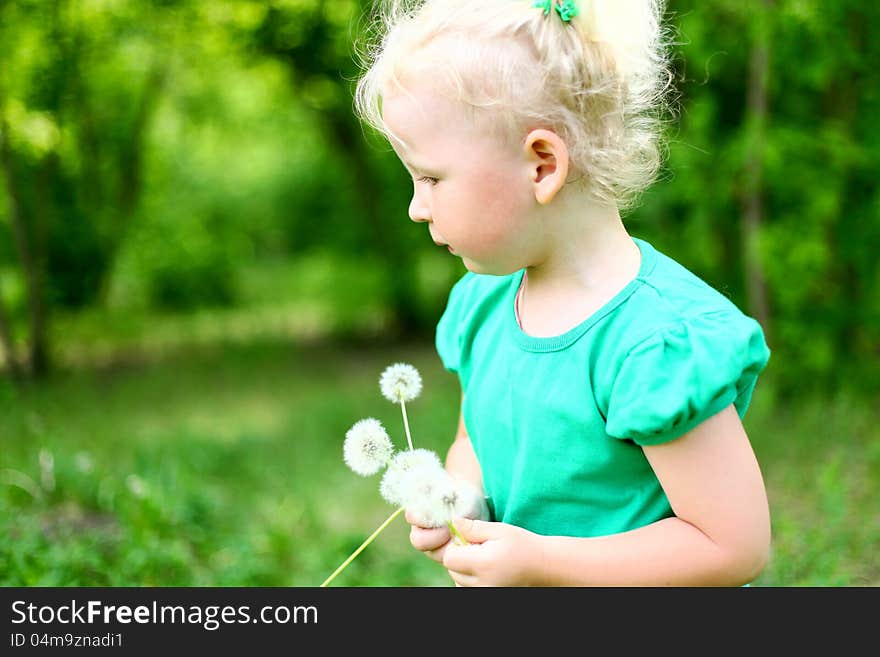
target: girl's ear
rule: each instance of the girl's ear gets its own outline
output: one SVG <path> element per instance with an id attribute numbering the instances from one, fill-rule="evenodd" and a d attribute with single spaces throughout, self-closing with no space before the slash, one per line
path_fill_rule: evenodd
<path id="1" fill-rule="evenodd" d="M 569 156 L 567 148 L 564 142 L 555 132 L 545 129 L 534 129 L 526 136 L 523 146 L 528 164 L 530 176 L 534 186 L 535 197 L 538 203 L 544 205 L 549 204 L 563 186 L 567 178 L 569 165 Z"/>

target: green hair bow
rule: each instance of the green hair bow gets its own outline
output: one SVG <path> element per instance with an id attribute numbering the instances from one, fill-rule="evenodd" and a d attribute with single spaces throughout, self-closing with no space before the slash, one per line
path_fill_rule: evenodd
<path id="1" fill-rule="evenodd" d="M 556 10 L 563 22 L 569 23 L 574 16 L 578 15 L 579 11 L 574 0 L 536 0 L 532 6 L 543 9 L 544 16 L 548 15 L 552 8 Z"/>

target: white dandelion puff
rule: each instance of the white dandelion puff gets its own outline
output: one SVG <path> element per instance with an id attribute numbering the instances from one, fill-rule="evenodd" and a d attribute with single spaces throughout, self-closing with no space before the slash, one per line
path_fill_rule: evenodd
<path id="1" fill-rule="evenodd" d="M 389 401 L 400 404 L 409 449 L 413 451 L 413 444 L 406 411 L 406 402 L 414 399 L 420 394 L 422 387 L 421 378 L 416 368 L 406 363 L 396 363 L 386 368 L 380 376 L 380 388 L 382 393 Z"/>
<path id="2" fill-rule="evenodd" d="M 411 473 L 432 469 L 443 470 L 443 466 L 438 455 L 430 450 L 421 448 L 417 449 L 398 452 L 390 462 L 387 470 L 380 483 L 380 495 L 393 506 L 406 506 L 406 501 L 404 493 L 405 483 Z"/>
<path id="3" fill-rule="evenodd" d="M 422 448 L 403 451 L 396 453 L 389 466 L 404 473 L 423 468 L 436 468 L 442 470 L 443 465 L 438 455 L 434 451 Z"/>
<path id="4" fill-rule="evenodd" d="M 343 455 L 345 463 L 356 473 L 363 476 L 368 476 L 376 473 L 390 461 L 394 450 L 393 445 L 386 431 L 380 422 L 373 418 L 366 418 L 355 423 L 347 433 L 343 448 Z"/>
<path id="5" fill-rule="evenodd" d="M 459 502 L 460 495 L 447 471 L 429 466 L 409 471 L 402 482 L 402 495 L 406 508 L 412 515 L 419 525 L 426 527 L 440 527 L 452 520 Z"/>
<path id="6" fill-rule="evenodd" d="M 398 469 L 389 467 L 384 474 L 380 482 L 379 491 L 382 498 L 392 505 L 397 507 L 404 506 L 401 491 L 401 487 L 402 481 L 406 473 Z"/>
<path id="7" fill-rule="evenodd" d="M 456 495 L 452 512 L 452 518 L 457 516 L 487 521 L 489 520 L 490 516 L 488 505 L 485 497 L 480 489 L 471 482 L 465 479 L 453 479 Z"/>
<path id="8" fill-rule="evenodd" d="M 320 586 L 328 586 L 395 518 L 406 510 L 412 510 L 420 524 L 429 527 L 447 526 L 456 541 L 465 545 L 469 543 L 454 526 L 453 518 L 457 516 L 477 517 L 469 512 L 475 508 L 474 498 L 485 506 L 485 500 L 479 494 L 476 487 L 465 489 L 447 473 L 439 456 L 429 449 L 414 449 L 406 412 L 406 402 L 414 399 L 421 393 L 422 381 L 417 369 L 407 363 L 396 363 L 383 370 L 379 381 L 382 394 L 391 402 L 400 404 L 409 449 L 395 454 L 393 445 L 387 433 L 378 420 L 367 418 L 356 423 L 347 433 L 343 451 L 346 464 L 356 473 L 366 476 L 377 473 L 383 466 L 387 467 L 379 486 L 380 496 L 397 508 Z"/>
<path id="9" fill-rule="evenodd" d="M 380 388 L 382 393 L 390 402 L 397 403 L 411 401 L 418 397 L 422 389 L 421 377 L 417 369 L 411 365 L 404 363 L 397 363 L 385 368 L 380 377 Z"/>

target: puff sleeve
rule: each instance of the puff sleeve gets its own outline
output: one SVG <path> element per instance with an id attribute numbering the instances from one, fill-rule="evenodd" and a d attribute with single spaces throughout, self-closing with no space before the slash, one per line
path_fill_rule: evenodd
<path id="1" fill-rule="evenodd" d="M 453 373 L 458 373 L 461 366 L 461 342 L 464 307 L 463 298 L 467 282 L 473 275 L 469 272 L 462 277 L 451 289 L 445 310 L 437 324 L 435 336 L 435 346 L 440 359 L 446 369 Z"/>
<path id="2" fill-rule="evenodd" d="M 606 433 L 612 437 L 631 440 L 640 445 L 653 445 L 669 441 L 681 436 L 733 403 L 740 417 L 744 416 L 759 374 L 767 364 L 770 354 L 760 325 L 753 319 L 740 313 L 716 312 L 682 320 L 674 325 L 659 330 L 637 344 L 624 357 L 613 382 L 608 400 Z"/>

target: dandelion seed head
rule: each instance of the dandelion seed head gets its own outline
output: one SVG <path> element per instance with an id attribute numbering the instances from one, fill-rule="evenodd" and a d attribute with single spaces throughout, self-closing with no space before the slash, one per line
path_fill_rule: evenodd
<path id="1" fill-rule="evenodd" d="M 346 464 L 356 473 L 363 476 L 368 476 L 376 473 L 390 461 L 394 450 L 393 445 L 386 431 L 379 421 L 373 418 L 366 418 L 355 423 L 347 433 L 343 448 L 343 457 Z"/>
<path id="2" fill-rule="evenodd" d="M 443 465 L 438 455 L 434 451 L 422 448 L 415 448 L 417 449 L 402 451 L 397 453 L 392 460 L 391 467 L 398 469 L 405 472 L 415 469 L 434 467 L 443 470 Z"/>
<path id="3" fill-rule="evenodd" d="M 459 494 L 451 477 L 446 470 L 432 467 L 413 469 L 406 475 L 402 483 L 402 494 L 406 508 L 420 525 L 426 527 L 441 527 L 454 517 L 459 498 Z"/>
<path id="4" fill-rule="evenodd" d="M 452 507 L 452 517 L 459 516 L 476 519 L 485 520 L 489 520 L 490 514 L 485 497 L 480 489 L 468 480 L 462 479 L 453 479 L 453 483 L 455 491 L 455 497 L 449 500 Z"/>
<path id="5" fill-rule="evenodd" d="M 392 505 L 396 507 L 404 506 L 401 490 L 402 481 L 407 472 L 390 467 L 386 471 L 381 480 L 379 490 L 381 497 Z"/>
<path id="6" fill-rule="evenodd" d="M 410 364 L 402 363 L 397 363 L 385 368 L 380 377 L 380 388 L 382 393 L 389 401 L 396 403 L 412 401 L 419 395 L 422 389 L 421 377 L 417 369 Z"/>
<path id="7" fill-rule="evenodd" d="M 401 451 L 394 455 L 380 484 L 380 493 L 384 499 L 394 506 L 406 506 L 406 500 L 405 491 L 409 477 L 413 472 L 417 478 L 419 472 L 433 470 L 443 471 L 442 462 L 436 453 L 427 449 L 419 448 L 413 450 Z"/>

